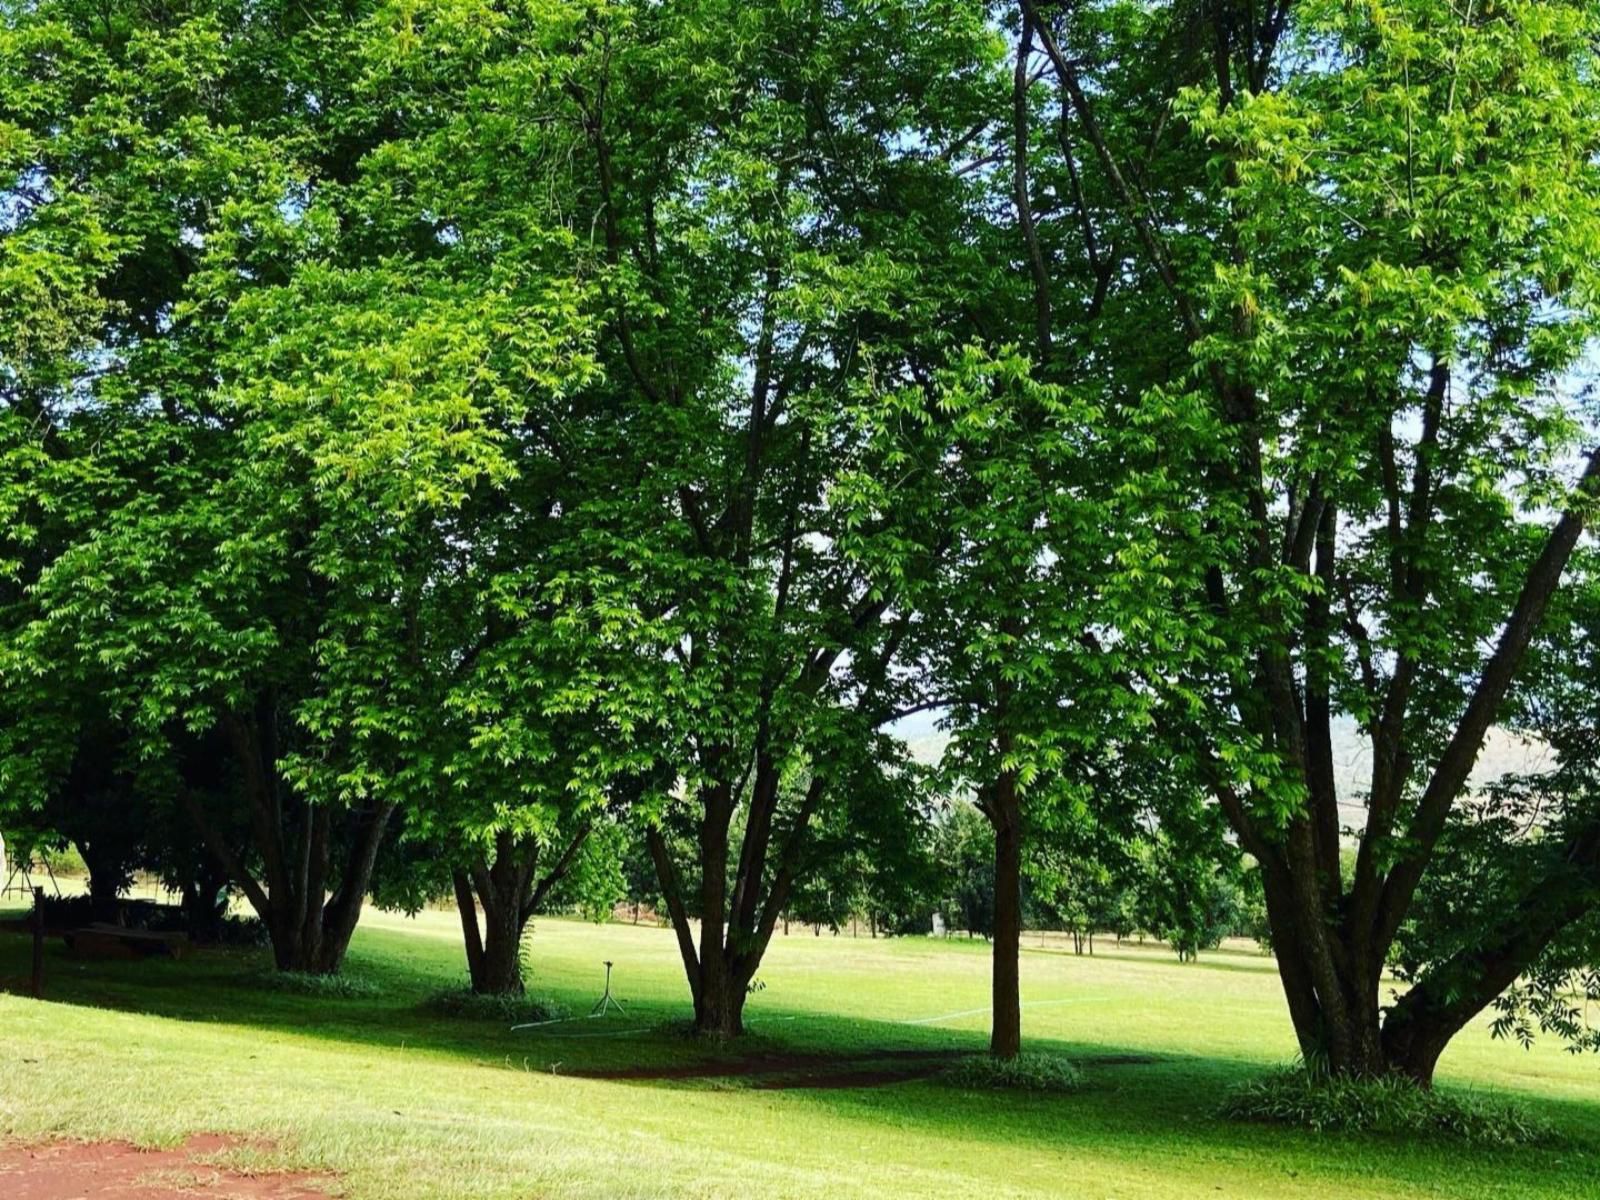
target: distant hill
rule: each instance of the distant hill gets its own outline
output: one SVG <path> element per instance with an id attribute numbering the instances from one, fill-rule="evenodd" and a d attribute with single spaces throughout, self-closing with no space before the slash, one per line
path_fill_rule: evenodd
<path id="1" fill-rule="evenodd" d="M 1333 731 L 1336 787 L 1339 796 L 1342 825 L 1359 827 L 1365 820 L 1365 794 L 1370 784 L 1371 766 L 1371 745 L 1352 719 L 1335 719 Z M 1490 730 L 1469 781 L 1471 787 L 1480 788 L 1508 774 L 1532 774 L 1551 766 L 1549 749 L 1544 743 L 1498 728 Z M 925 728 L 903 738 L 914 760 L 933 765 L 939 762 L 950 740 L 949 735 L 941 732 L 925 732 Z"/>

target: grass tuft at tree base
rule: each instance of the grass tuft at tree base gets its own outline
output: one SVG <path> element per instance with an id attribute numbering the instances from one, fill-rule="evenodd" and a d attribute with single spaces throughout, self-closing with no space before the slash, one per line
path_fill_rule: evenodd
<path id="1" fill-rule="evenodd" d="M 1478 1146 L 1499 1147 L 1554 1144 L 1560 1140 L 1554 1128 L 1512 1101 L 1480 1095 L 1467 1096 L 1422 1088 L 1404 1078 L 1359 1079 L 1318 1077 L 1298 1066 L 1284 1068 L 1236 1087 L 1225 1101 L 1219 1114 L 1227 1119 L 1295 1126 L 1319 1132 L 1343 1132 L 1414 1137 L 1452 1137 Z"/>
<path id="2" fill-rule="evenodd" d="M 1046 1094 L 1063 1094 L 1078 1091 L 1082 1086 L 1082 1074 L 1073 1063 L 1057 1055 L 1025 1052 L 1009 1059 L 998 1059 L 988 1055 L 979 1055 L 964 1059 L 942 1073 L 941 1078 L 954 1086 L 969 1090 L 1009 1090 Z"/>
<path id="3" fill-rule="evenodd" d="M 566 1010 L 553 1002 L 527 995 L 475 993 L 468 988 L 452 988 L 433 993 L 422 1002 L 418 1010 L 433 1016 L 455 1019 L 518 1024 L 557 1020 L 567 1015 Z"/>

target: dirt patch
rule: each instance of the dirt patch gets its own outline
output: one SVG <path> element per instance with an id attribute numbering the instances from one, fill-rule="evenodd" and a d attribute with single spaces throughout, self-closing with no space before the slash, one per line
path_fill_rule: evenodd
<path id="1" fill-rule="evenodd" d="M 572 1071 L 572 1077 L 613 1081 L 659 1081 L 737 1078 L 760 1090 L 833 1089 L 870 1088 L 928 1078 L 955 1061 L 971 1056 L 975 1052 L 951 1049 L 902 1049 L 869 1051 L 851 1055 L 820 1053 L 763 1053 L 734 1058 L 711 1058 L 695 1062 Z M 1161 1061 L 1157 1056 L 1123 1053 L 1074 1058 L 1076 1065 L 1092 1068 L 1146 1065 Z"/>
<path id="2" fill-rule="evenodd" d="M 1080 1067 L 1104 1067 L 1150 1065 L 1163 1061 L 1160 1057 L 1151 1055 L 1134 1053 L 1122 1053 L 1076 1057 L 1072 1061 Z"/>
<path id="3" fill-rule="evenodd" d="M 215 1200 L 330 1200 L 314 1176 L 288 1173 L 255 1173 L 228 1169 L 206 1162 L 207 1157 L 244 1145 L 240 1140 L 216 1135 L 198 1135 L 174 1150 L 143 1150 L 124 1142 L 85 1143 L 64 1141 L 28 1146 L 0 1147 L 0 1195 L 9 1200 L 187 1200 L 198 1196 Z"/>
<path id="4" fill-rule="evenodd" d="M 571 1072 L 575 1077 L 617 1081 L 647 1081 L 734 1078 L 752 1080 L 755 1087 L 771 1090 L 875 1087 L 927 1077 L 949 1063 L 967 1056 L 966 1050 L 924 1049 L 869 1051 L 853 1055 L 810 1053 L 771 1053 L 656 1066 L 638 1066 Z"/>
<path id="5" fill-rule="evenodd" d="M 755 1088 L 763 1090 L 828 1090 L 878 1087 L 932 1077 L 946 1066 L 943 1060 L 930 1063 L 899 1065 L 887 1064 L 842 1070 L 833 1070 L 797 1075 L 760 1078 L 752 1084 Z"/>

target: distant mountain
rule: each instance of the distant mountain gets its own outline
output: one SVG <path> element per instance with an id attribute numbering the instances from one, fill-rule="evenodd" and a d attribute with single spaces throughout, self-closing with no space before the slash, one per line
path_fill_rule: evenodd
<path id="1" fill-rule="evenodd" d="M 1365 821 L 1365 794 L 1370 784 L 1371 768 L 1371 743 L 1352 719 L 1335 719 L 1333 730 L 1336 789 L 1340 799 L 1341 822 L 1346 826 L 1360 827 Z M 1524 737 L 1500 728 L 1492 728 L 1489 733 L 1469 780 L 1470 787 L 1481 788 L 1508 774 L 1533 774 L 1552 766 L 1549 747 L 1538 740 Z M 904 731 L 901 736 L 915 761 L 931 765 L 939 762 L 951 738 L 945 732 Z"/>
<path id="2" fill-rule="evenodd" d="M 1351 719 L 1336 719 L 1333 730 L 1336 789 L 1340 799 L 1341 818 L 1345 825 L 1365 824 L 1365 794 L 1370 785 L 1371 769 L 1371 743 Z M 1506 775 L 1538 773 L 1553 766 L 1550 748 L 1544 743 L 1497 727 L 1490 729 L 1469 779 L 1469 788 L 1483 788 Z"/>
<path id="3" fill-rule="evenodd" d="M 928 765 L 938 765 L 950 740 L 949 734 L 936 732 L 917 736 L 901 737 L 916 762 Z"/>

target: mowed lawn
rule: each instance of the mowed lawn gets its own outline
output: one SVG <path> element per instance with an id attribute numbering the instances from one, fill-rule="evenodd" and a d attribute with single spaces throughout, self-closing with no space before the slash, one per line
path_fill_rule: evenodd
<path id="1" fill-rule="evenodd" d="M 771 1090 L 739 1076 L 621 1081 L 574 1078 L 572 1072 L 682 1064 L 718 1053 L 677 1032 L 688 1015 L 687 991 L 670 931 L 543 919 L 528 940 L 533 990 L 581 1015 L 599 994 L 605 958 L 616 962 L 615 989 L 629 1013 L 526 1030 L 426 1016 L 418 1006 L 429 993 L 462 981 L 458 924 L 451 913 L 429 912 L 412 919 L 370 912 L 358 934 L 347 972 L 377 990 L 354 998 L 314 998 L 262 986 L 262 953 L 203 952 L 180 964 L 79 962 L 51 944 L 47 1003 L 0 994 L 0 1139 L 121 1138 L 168 1144 L 196 1131 L 269 1138 L 276 1150 L 239 1152 L 275 1165 L 334 1171 L 351 1200 L 570 1197 L 1371 1197 L 1600 1197 L 1600 1059 L 1571 1057 L 1550 1043 L 1527 1052 L 1473 1029 L 1446 1055 L 1440 1085 L 1512 1094 L 1571 1135 L 1562 1148 L 1497 1152 L 1229 1124 L 1213 1115 L 1227 1087 L 1290 1057 L 1293 1043 L 1270 961 L 1248 952 L 1220 952 L 1183 966 L 1161 948 L 1101 944 L 1091 959 L 1029 939 L 1023 960 L 1025 1040 L 1086 1062 L 1084 1091 L 1064 1098 L 964 1092 L 936 1078 L 872 1087 Z M 987 1023 L 987 949 L 982 941 L 814 937 L 802 931 L 776 938 L 748 1010 L 749 1053 L 983 1048 Z M 16 987 L 27 970 L 27 938 L 0 934 L 0 978 Z"/>

